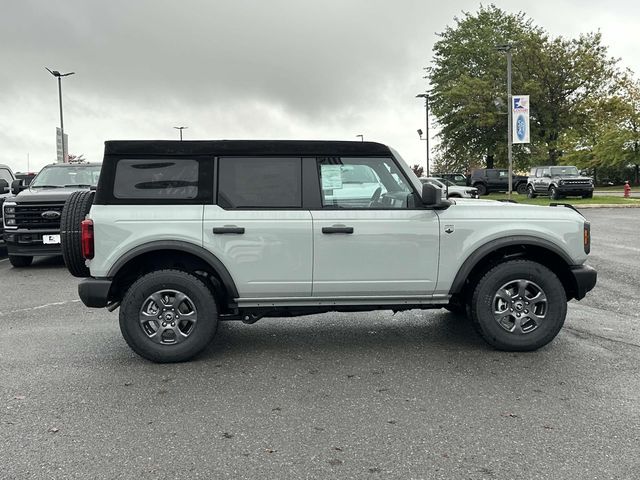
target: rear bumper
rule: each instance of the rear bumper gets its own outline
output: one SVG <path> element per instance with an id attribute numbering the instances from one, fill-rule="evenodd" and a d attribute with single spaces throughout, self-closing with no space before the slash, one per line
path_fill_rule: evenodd
<path id="1" fill-rule="evenodd" d="M 112 279 L 107 279 L 85 278 L 78 283 L 78 293 L 81 300 L 87 307 L 98 308 L 102 308 L 107 306 L 110 291 L 112 283 Z"/>
<path id="2" fill-rule="evenodd" d="M 579 300 L 585 297 L 587 292 L 593 289 L 597 280 L 597 271 L 593 268 L 587 265 L 577 266 L 571 267 L 571 273 L 575 282 L 575 298 Z"/>

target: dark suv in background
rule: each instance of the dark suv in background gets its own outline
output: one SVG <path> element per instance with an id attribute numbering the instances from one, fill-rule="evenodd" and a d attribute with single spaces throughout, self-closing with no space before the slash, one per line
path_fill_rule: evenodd
<path id="1" fill-rule="evenodd" d="M 478 195 L 485 195 L 494 192 L 507 192 L 509 189 L 509 177 L 507 169 L 485 169 L 473 169 L 470 180 L 470 185 L 478 190 Z M 527 177 L 513 174 L 512 179 L 512 190 L 522 195 L 527 194 Z"/>
<path id="2" fill-rule="evenodd" d="M 23 185 L 21 180 L 14 181 L 10 191 L 15 196 L 6 200 L 2 206 L 3 213 L 4 237 L 10 262 L 15 267 L 24 267 L 30 265 L 34 256 L 62 255 L 60 240 L 60 225 L 61 213 L 67 198 L 75 191 L 82 189 L 88 190 L 96 185 L 100 172 L 101 164 L 75 163 L 71 164 L 52 164 L 43 168 L 28 187 Z"/>
<path id="3" fill-rule="evenodd" d="M 556 200 L 567 196 L 580 196 L 583 198 L 593 198 L 594 183 L 592 178 L 581 175 L 576 166 L 538 166 L 531 169 L 527 184 L 527 192 L 529 198 L 534 198 L 538 195 L 547 195 L 552 199 Z"/>

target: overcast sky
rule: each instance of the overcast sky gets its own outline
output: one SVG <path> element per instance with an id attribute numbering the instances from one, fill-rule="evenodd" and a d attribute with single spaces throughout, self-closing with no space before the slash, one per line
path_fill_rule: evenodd
<path id="1" fill-rule="evenodd" d="M 425 163 L 425 142 L 420 142 L 416 130 L 424 127 L 424 102 L 414 96 L 426 89 L 423 68 L 429 64 L 436 35 L 464 11 L 477 11 L 480 2 L 460 0 L 441 1 L 387 0 L 262 0 L 108 0 L 0 0 L 0 56 L 3 66 L 0 72 L 0 163 L 7 163 L 15 170 L 26 171 L 29 156 L 31 171 L 56 160 L 55 129 L 59 124 L 57 81 L 43 68 L 77 73 L 63 80 L 64 129 L 69 136 L 69 152 L 96 162 L 102 160 L 103 142 L 110 139 L 176 139 L 179 135 L 173 126 L 188 126 L 184 139 L 325 139 L 358 140 L 355 135 L 394 146 L 409 163 Z M 554 1 L 540 0 L 533 2 L 496 1 L 497 6 L 515 13 L 520 9 L 553 35 L 577 36 L 580 32 L 600 30 L 612 56 L 621 57 L 621 63 L 640 73 L 639 1 Z"/>

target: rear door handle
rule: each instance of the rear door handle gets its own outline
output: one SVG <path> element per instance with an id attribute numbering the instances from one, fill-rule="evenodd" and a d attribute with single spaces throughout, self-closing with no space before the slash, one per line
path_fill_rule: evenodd
<path id="1" fill-rule="evenodd" d="M 245 228 L 243 227 L 238 227 L 234 225 L 226 225 L 228 226 L 220 227 L 214 227 L 213 230 L 213 234 L 244 234 L 245 232 Z"/>
<path id="2" fill-rule="evenodd" d="M 335 234 L 340 233 L 349 234 L 353 234 L 355 228 L 342 225 L 333 225 L 335 226 L 327 227 L 322 227 L 322 233 L 325 234 Z"/>

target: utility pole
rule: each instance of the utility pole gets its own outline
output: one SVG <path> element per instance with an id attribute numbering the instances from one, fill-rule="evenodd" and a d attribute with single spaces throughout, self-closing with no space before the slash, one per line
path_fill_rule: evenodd
<path id="1" fill-rule="evenodd" d="M 184 140 L 183 139 L 183 130 L 189 128 L 185 126 L 175 126 L 172 128 L 179 130 L 180 141 Z"/>
<path id="2" fill-rule="evenodd" d="M 62 153 L 62 158 L 64 163 L 67 158 L 67 154 L 65 142 L 64 137 L 63 109 L 62 102 L 61 78 L 75 74 L 75 72 L 71 72 L 62 74 L 56 70 L 51 70 L 46 67 L 44 68 L 55 77 L 56 77 L 58 82 L 59 98 L 60 122 L 61 137 Z"/>
<path id="3" fill-rule="evenodd" d="M 426 93 L 416 95 L 416 98 L 425 98 L 426 126 L 425 136 L 424 140 L 426 141 L 426 176 L 429 177 L 430 175 L 430 161 L 429 132 L 429 92 L 424 92 Z M 419 135 L 422 141 L 422 135 L 421 130 L 417 130 Z"/>
<path id="4" fill-rule="evenodd" d="M 512 148 L 513 141 L 512 136 L 513 121 L 512 117 L 513 113 L 512 86 L 512 52 L 513 44 L 497 45 L 496 50 L 506 53 L 507 63 L 507 83 L 508 117 L 508 199 L 512 200 L 513 167 Z"/>

